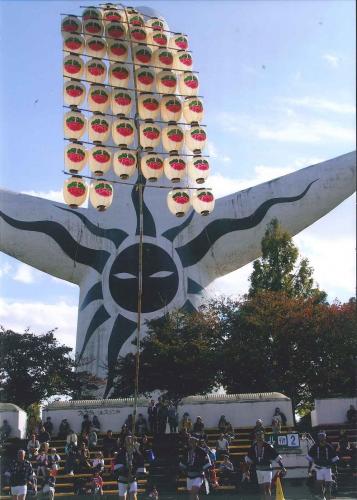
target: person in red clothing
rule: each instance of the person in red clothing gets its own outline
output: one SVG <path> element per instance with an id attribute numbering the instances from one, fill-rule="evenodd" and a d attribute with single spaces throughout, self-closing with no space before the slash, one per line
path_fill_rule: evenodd
<path id="1" fill-rule="evenodd" d="M 103 480 L 101 476 L 100 477 L 100 473 L 97 469 L 97 471 L 95 471 L 91 482 L 91 488 L 92 494 L 102 496 L 103 494 Z"/>

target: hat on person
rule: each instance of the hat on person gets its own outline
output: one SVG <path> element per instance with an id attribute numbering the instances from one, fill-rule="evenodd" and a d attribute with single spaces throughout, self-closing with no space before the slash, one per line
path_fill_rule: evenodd
<path id="1" fill-rule="evenodd" d="M 319 431 L 317 437 L 320 438 L 326 438 L 326 436 L 327 436 L 325 431 Z"/>

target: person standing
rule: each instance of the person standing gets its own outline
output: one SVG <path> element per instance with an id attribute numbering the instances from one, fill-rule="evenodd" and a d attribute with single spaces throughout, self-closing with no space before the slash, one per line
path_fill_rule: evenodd
<path id="1" fill-rule="evenodd" d="M 147 410 L 148 416 L 148 421 L 150 434 L 152 434 L 152 435 L 157 433 L 157 408 L 154 400 L 151 400 Z"/>
<path id="2" fill-rule="evenodd" d="M 281 469 L 282 474 L 286 475 L 286 470 L 283 465 L 282 458 L 274 448 L 274 447 L 264 440 L 264 432 L 260 430 L 256 432 L 256 439 L 251 446 L 245 459 L 247 464 L 255 466 L 261 497 L 262 500 L 270 499 L 271 495 L 272 469 L 272 462 L 274 461 L 278 463 Z"/>
<path id="3" fill-rule="evenodd" d="M 129 495 L 129 500 L 137 500 L 137 475 L 141 473 L 145 474 L 144 459 L 141 453 L 135 448 L 133 435 L 126 436 L 123 448 L 118 452 L 114 467 L 114 471 L 117 475 L 118 481 L 118 487 L 119 499 L 126 500 L 128 493 Z"/>
<path id="4" fill-rule="evenodd" d="M 326 432 L 320 431 L 317 436 L 317 441 L 310 449 L 306 458 L 309 462 L 308 473 L 310 475 L 313 464 L 316 470 L 316 483 L 317 495 L 322 491 L 323 496 L 326 496 L 327 500 L 331 498 L 332 476 L 332 467 L 339 459 L 335 448 L 326 441 Z"/>
<path id="5" fill-rule="evenodd" d="M 178 423 L 178 414 L 177 409 L 171 400 L 168 407 L 168 421 L 170 428 L 170 433 L 177 433 Z"/>
<path id="6" fill-rule="evenodd" d="M 32 484 L 33 480 L 33 471 L 31 463 L 25 459 L 25 450 L 20 449 L 17 455 L 17 460 L 13 462 L 10 468 L 10 483 L 12 499 L 15 500 L 25 500 L 27 492 L 27 488 L 28 484 Z"/>
<path id="7" fill-rule="evenodd" d="M 187 479 L 187 489 L 189 492 L 189 496 L 190 500 L 199 500 L 199 492 L 204 480 L 204 474 L 212 465 L 209 457 L 206 451 L 198 445 L 199 441 L 195 437 L 190 437 L 187 451 L 182 458 L 180 464 L 180 468 L 185 472 Z"/>

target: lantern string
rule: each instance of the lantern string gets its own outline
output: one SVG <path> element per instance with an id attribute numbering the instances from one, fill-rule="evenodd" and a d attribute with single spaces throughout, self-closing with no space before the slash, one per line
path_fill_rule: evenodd
<path id="1" fill-rule="evenodd" d="M 75 140 L 68 138 L 64 138 L 64 140 L 71 142 L 75 145 L 77 144 L 81 145 L 82 144 L 91 145 L 100 147 L 105 148 L 119 149 L 125 151 L 137 152 L 139 150 L 136 148 L 128 148 L 126 147 L 124 148 L 120 146 L 109 145 L 99 144 L 91 141 Z M 208 158 L 211 156 L 207 155 L 197 154 L 177 153 L 177 156 L 190 157 L 195 157 Z M 171 153 L 164 151 L 144 151 L 144 152 L 152 154 L 161 155 L 169 155 L 169 157 Z"/>
<path id="2" fill-rule="evenodd" d="M 170 93 L 166 93 L 154 91 L 143 90 L 139 90 L 139 89 L 135 87 L 127 88 L 129 87 L 124 87 L 113 85 L 106 83 L 97 83 L 86 79 L 80 78 L 76 78 L 70 77 L 66 75 L 63 75 L 63 78 L 69 79 L 65 81 L 83 82 L 88 83 L 92 85 L 98 85 L 106 87 L 109 87 L 117 89 L 129 91 L 131 90 L 137 92 L 141 94 L 156 94 L 166 96 L 187 97 L 185 98 L 193 97 L 202 98 L 204 97 L 200 95 L 194 96 L 190 96 L 182 94 Z"/>
<path id="3" fill-rule="evenodd" d="M 102 180 L 109 183 L 116 184 L 131 186 L 136 186 L 141 183 L 135 182 L 124 181 L 114 180 L 109 180 L 102 176 L 95 177 L 78 173 L 74 173 L 63 170 L 63 172 L 65 175 L 78 177 L 96 181 Z M 195 187 L 187 185 L 188 186 L 172 185 L 168 186 L 160 184 L 152 184 L 142 183 L 141 185 L 147 188 L 165 189 L 167 190 L 182 189 L 195 191 L 204 189 L 205 190 L 212 190 L 212 188 L 204 186 L 205 187 Z"/>
<path id="4" fill-rule="evenodd" d="M 112 62 L 118 64 L 137 66 L 146 68 L 150 69 L 151 68 L 170 71 L 176 72 L 182 72 L 187 73 L 187 72 L 195 74 L 199 74 L 198 71 L 187 70 L 172 68 L 168 68 L 157 66 L 150 64 L 146 64 L 134 62 L 122 61 L 117 61 L 113 59 L 103 57 L 91 56 L 87 54 L 80 54 L 66 49 L 62 49 L 63 52 L 79 57 L 87 57 L 92 59 Z"/>
<path id="5" fill-rule="evenodd" d="M 188 38 L 188 34 L 180 33 L 171 30 L 163 29 L 156 29 L 150 26 L 141 26 L 132 24 L 128 21 L 121 20 L 119 21 L 114 21 L 115 22 L 132 26 L 133 28 L 137 28 L 150 29 L 158 33 L 165 32 L 180 36 L 184 36 L 184 37 Z M 100 19 L 94 18 L 88 18 L 84 21 L 98 21 L 102 23 L 109 23 L 113 21 L 109 21 L 105 20 L 101 18 Z M 84 15 L 75 15 L 71 14 L 61 13 L 60 16 L 65 16 L 82 19 Z M 148 19 L 156 19 L 161 20 L 153 16 L 151 16 L 138 12 L 137 16 L 139 15 Z M 88 6 L 79 8 L 85 8 L 85 9 L 89 8 Z M 182 50 L 181 48 L 177 50 Z"/>
<path id="6" fill-rule="evenodd" d="M 156 123 L 170 125 L 168 124 L 177 125 L 188 126 L 192 126 L 192 124 L 191 123 L 183 122 L 176 122 L 173 120 L 167 121 L 159 120 L 155 119 L 150 121 L 147 121 L 148 119 L 137 118 L 141 122 L 146 122 L 148 125 Z M 130 120 L 130 117 L 124 117 L 120 116 L 120 114 L 117 115 L 109 113 L 99 112 L 95 112 L 91 110 L 83 108 L 78 107 L 76 106 L 74 111 L 81 111 L 89 113 L 93 113 L 94 116 L 107 116 L 115 118 L 129 118 Z M 63 108 L 69 109 L 73 110 L 74 106 L 63 105 Z M 208 125 L 204 124 L 199 124 L 200 127 L 205 127 Z"/>

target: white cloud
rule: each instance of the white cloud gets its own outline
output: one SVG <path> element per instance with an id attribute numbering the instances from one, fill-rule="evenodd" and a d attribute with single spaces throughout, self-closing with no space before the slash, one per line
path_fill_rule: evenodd
<path id="1" fill-rule="evenodd" d="M 55 334 L 58 341 L 71 347 L 75 346 L 77 315 L 77 305 L 73 306 L 68 304 L 64 301 L 59 301 L 54 304 L 48 304 L 40 302 L 27 302 L 23 301 L 13 302 L 0 298 L 0 323 L 4 328 L 13 330 L 20 333 L 29 327 L 31 332 L 39 334 L 44 333 L 56 327 L 59 327 Z"/>
<path id="2" fill-rule="evenodd" d="M 218 152 L 217 148 L 213 142 L 209 140 L 206 144 L 207 153 L 210 157 L 214 159 L 218 158 Z"/>
<path id="3" fill-rule="evenodd" d="M 22 191 L 23 194 L 25 194 L 46 199 L 53 201 L 60 202 L 64 203 L 62 191 L 63 190 L 57 191 L 52 190 L 48 191 L 38 191 L 31 190 L 27 191 Z"/>
<path id="4" fill-rule="evenodd" d="M 329 53 L 325 53 L 322 57 L 328 64 L 331 68 L 338 68 L 341 60 L 337 55 Z"/>
<path id="5" fill-rule="evenodd" d="M 351 104 L 341 103 L 334 101 L 312 97 L 306 96 L 307 97 L 295 98 L 287 98 L 279 99 L 283 102 L 294 106 L 317 110 L 325 111 L 329 111 L 337 113 L 346 114 L 356 114 L 356 107 Z"/>
<path id="6" fill-rule="evenodd" d="M 0 267 L 0 278 L 10 274 L 12 270 L 12 266 L 10 264 L 6 263 Z"/>
<path id="7" fill-rule="evenodd" d="M 29 284 L 34 282 L 35 280 L 33 269 L 29 266 L 23 263 L 20 263 L 17 267 L 17 269 L 13 277 L 14 280 L 25 284 Z"/>

